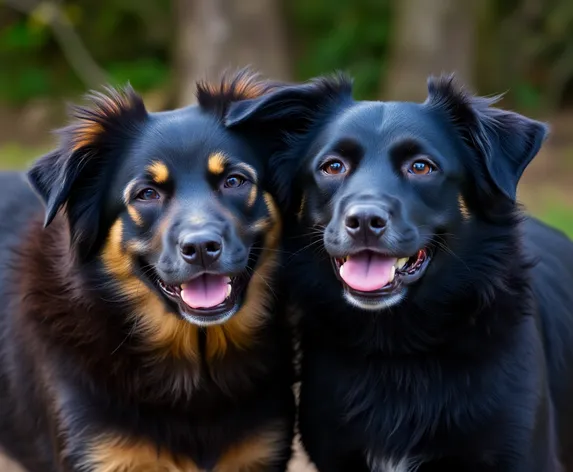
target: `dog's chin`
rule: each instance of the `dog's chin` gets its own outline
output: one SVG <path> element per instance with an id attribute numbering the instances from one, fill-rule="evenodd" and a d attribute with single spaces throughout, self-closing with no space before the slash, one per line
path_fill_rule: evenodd
<path id="1" fill-rule="evenodd" d="M 344 299 L 352 306 L 362 310 L 375 311 L 385 310 L 401 303 L 406 296 L 409 286 L 420 280 L 425 273 L 431 260 L 431 253 L 427 247 L 419 250 L 413 255 L 400 258 L 389 256 L 377 251 L 365 250 L 341 257 L 332 257 L 333 268 L 338 279 L 342 285 Z"/>
<path id="2" fill-rule="evenodd" d="M 198 326 L 205 327 L 223 324 L 235 315 L 242 305 L 244 293 L 248 284 L 248 277 L 246 273 L 235 276 L 220 274 L 203 273 L 186 282 L 175 285 L 169 285 L 160 279 L 156 282 L 160 291 L 170 304 L 176 306 L 181 317 L 187 321 Z"/>

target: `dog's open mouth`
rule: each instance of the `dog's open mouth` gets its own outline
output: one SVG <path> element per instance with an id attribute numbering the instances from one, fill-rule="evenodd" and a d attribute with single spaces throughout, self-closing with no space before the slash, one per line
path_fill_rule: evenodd
<path id="1" fill-rule="evenodd" d="M 399 294 L 403 290 L 404 286 L 409 285 L 419 280 L 424 273 L 430 260 L 429 250 L 421 249 L 411 257 L 399 258 L 393 257 L 369 250 L 364 251 L 342 258 L 333 258 L 333 263 L 336 275 L 342 282 L 347 293 L 356 298 L 367 303 L 383 302 L 390 296 Z"/>
<path id="2" fill-rule="evenodd" d="M 230 277 L 225 275 L 204 273 L 180 285 L 167 285 L 159 279 L 158 285 L 166 296 L 178 305 L 182 316 L 195 324 L 204 325 L 220 324 L 229 319 L 237 311 L 242 293 L 246 284 L 245 277 L 241 276 Z"/>

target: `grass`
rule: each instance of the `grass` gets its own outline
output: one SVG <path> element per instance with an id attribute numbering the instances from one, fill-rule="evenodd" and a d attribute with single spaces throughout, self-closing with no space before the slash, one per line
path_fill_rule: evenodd
<path id="1" fill-rule="evenodd" d="M 537 215 L 542 221 L 563 231 L 573 239 L 573 208 L 570 206 L 565 204 L 560 201 L 551 201 L 547 206 L 545 210 L 541 211 L 539 215 Z"/>
<path id="2" fill-rule="evenodd" d="M 0 145 L 0 169 L 5 170 L 17 170 L 26 168 L 31 162 L 48 151 L 49 147 L 45 146 L 35 148 L 25 147 L 16 143 L 5 143 Z"/>

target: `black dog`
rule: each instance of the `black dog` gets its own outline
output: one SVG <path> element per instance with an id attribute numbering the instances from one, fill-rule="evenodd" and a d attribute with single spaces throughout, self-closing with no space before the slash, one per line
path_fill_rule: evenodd
<path id="1" fill-rule="evenodd" d="M 67 471 L 98 472 L 237 472 L 284 471 L 291 452 L 294 417 L 291 335 L 282 320 L 273 314 L 273 278 L 282 221 L 267 187 L 266 164 L 249 144 L 223 127 L 222 117 L 230 102 L 266 93 L 273 85 L 243 71 L 214 86 L 199 84 L 199 105 L 168 112 L 148 113 L 140 97 L 130 89 L 94 95 L 92 109 L 75 108 L 73 125 L 63 130 L 60 148 L 37 161 L 27 175 L 46 207 L 17 173 L 0 176 L 6 197 L 0 207 L 0 287 L 0 436 L 1 446 L 31 472 Z"/>
<path id="2" fill-rule="evenodd" d="M 520 214 L 515 198 L 517 181 L 544 141 L 546 126 L 523 116 L 491 107 L 495 100 L 474 97 L 455 86 L 450 76 L 429 80 L 429 95 L 425 104 L 352 101 L 350 83 L 343 78 L 322 79 L 233 105 L 225 123 L 238 130 L 287 131 L 286 150 L 275 155 L 273 170 L 288 220 L 289 243 L 286 250 L 294 255 L 286 273 L 288 286 L 302 312 L 302 372 L 300 408 L 300 429 L 304 446 L 320 471 L 424 472 L 553 472 L 573 469 L 573 244 L 564 235 Z"/>

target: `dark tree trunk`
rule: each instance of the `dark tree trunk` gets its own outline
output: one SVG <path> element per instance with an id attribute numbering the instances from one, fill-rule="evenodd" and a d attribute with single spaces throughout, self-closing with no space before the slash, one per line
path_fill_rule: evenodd
<path id="1" fill-rule="evenodd" d="M 274 0 L 176 0 L 177 42 L 176 59 L 178 75 L 178 86 L 177 101 L 180 106 L 194 102 L 195 81 L 199 79 L 217 79 L 224 69 L 251 66 L 270 78 L 288 80 L 290 75 L 286 37 L 280 1 Z"/>
<path id="2" fill-rule="evenodd" d="M 455 72 L 460 81 L 471 87 L 473 82 L 473 72 L 476 26 L 476 0 L 400 0 L 395 3 L 395 17 L 393 25 L 393 41 L 391 49 L 388 72 L 384 82 L 383 96 L 388 99 L 422 101 L 426 96 L 426 79 L 427 75 Z"/>

